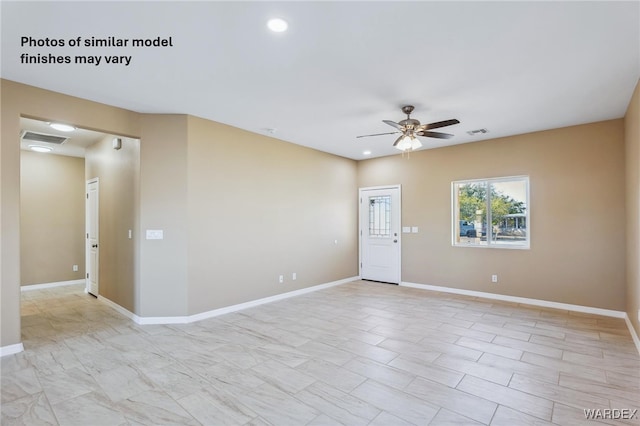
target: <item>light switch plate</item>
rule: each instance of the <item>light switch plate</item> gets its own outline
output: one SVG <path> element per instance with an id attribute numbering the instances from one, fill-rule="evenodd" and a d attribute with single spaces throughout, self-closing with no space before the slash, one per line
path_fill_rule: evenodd
<path id="1" fill-rule="evenodd" d="M 410 233 L 411 231 L 411 227 L 405 226 L 407 227 L 402 227 L 402 232 L 405 233 Z"/>
<path id="2" fill-rule="evenodd" d="M 152 230 L 148 229 L 147 231 L 146 229 L 146 239 L 149 240 L 162 240 L 163 238 L 163 230 Z"/>
<path id="3" fill-rule="evenodd" d="M 411 228 L 411 232 L 414 233 L 418 233 L 418 228 L 419 227 L 415 226 Z"/>

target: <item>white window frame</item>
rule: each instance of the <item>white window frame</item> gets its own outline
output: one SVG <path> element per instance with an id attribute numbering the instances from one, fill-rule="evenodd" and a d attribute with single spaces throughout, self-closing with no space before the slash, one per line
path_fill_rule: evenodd
<path id="1" fill-rule="evenodd" d="M 530 180 L 528 175 L 522 175 L 518 176 L 499 177 L 479 179 L 468 179 L 451 182 L 452 221 L 451 226 L 452 246 L 457 247 L 480 248 L 490 248 L 526 250 L 530 249 L 531 235 L 531 229 L 530 214 L 531 210 L 530 203 Z M 491 183 L 506 182 L 511 181 L 524 181 L 525 185 L 526 211 L 525 210 L 526 230 L 526 240 L 520 244 L 516 244 L 503 242 L 493 239 L 491 228 L 492 219 L 491 216 L 491 199 L 490 190 L 487 191 L 487 197 L 485 209 L 487 213 L 486 218 L 486 244 L 468 243 L 459 242 L 459 236 L 455 234 L 459 233 L 459 226 L 455 225 L 459 223 L 459 216 L 460 210 L 458 204 L 458 195 L 457 186 L 463 184 L 486 183 L 489 190 Z"/>

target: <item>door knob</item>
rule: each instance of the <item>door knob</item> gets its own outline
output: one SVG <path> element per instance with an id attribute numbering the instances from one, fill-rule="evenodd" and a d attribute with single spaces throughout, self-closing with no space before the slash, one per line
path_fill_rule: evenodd
<path id="1" fill-rule="evenodd" d="M 393 239 L 395 240 L 392 242 L 397 243 L 397 239 Z"/>
<path id="2" fill-rule="evenodd" d="M 99 245 L 96 244 L 92 245 L 92 248 L 97 248 L 98 246 Z"/>

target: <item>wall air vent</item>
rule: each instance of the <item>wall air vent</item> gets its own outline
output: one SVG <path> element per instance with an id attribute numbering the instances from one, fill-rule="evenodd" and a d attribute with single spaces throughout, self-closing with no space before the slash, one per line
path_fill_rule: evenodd
<path id="1" fill-rule="evenodd" d="M 24 131 L 21 137 L 23 140 L 35 142 L 42 142 L 60 145 L 69 139 L 68 137 L 52 135 L 49 134 L 39 133 L 31 131 Z"/>
<path id="2" fill-rule="evenodd" d="M 488 133 L 488 131 L 486 128 L 482 128 L 480 129 L 479 129 L 468 131 L 467 132 L 469 135 L 474 136 Z"/>

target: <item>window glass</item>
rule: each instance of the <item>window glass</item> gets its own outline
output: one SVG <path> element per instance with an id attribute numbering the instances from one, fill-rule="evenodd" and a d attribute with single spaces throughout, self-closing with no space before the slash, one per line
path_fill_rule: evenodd
<path id="1" fill-rule="evenodd" d="M 382 238 L 390 236 L 390 227 L 391 221 L 390 217 L 391 199 L 391 195 L 386 195 L 382 196 L 373 196 L 369 197 L 369 237 Z"/>
<path id="2" fill-rule="evenodd" d="M 455 223 L 458 228 L 456 234 L 457 242 L 469 245 L 486 245 L 487 241 L 486 238 L 482 238 L 484 232 L 486 234 L 487 202 L 487 182 L 470 182 L 468 183 L 460 183 L 457 188 L 458 210 L 457 208 L 458 218 Z"/>
<path id="3" fill-rule="evenodd" d="M 453 182 L 453 245 L 476 246 L 485 246 L 523 248 L 529 248 L 529 222 L 528 189 L 529 181 L 528 177 L 514 177 L 510 178 L 497 178 L 478 180 Z"/>
<path id="4" fill-rule="evenodd" d="M 526 181 L 510 181 L 491 183 L 492 192 L 491 203 L 492 236 L 495 241 L 506 244 L 518 244 L 526 240 L 527 232 L 526 193 Z"/>

